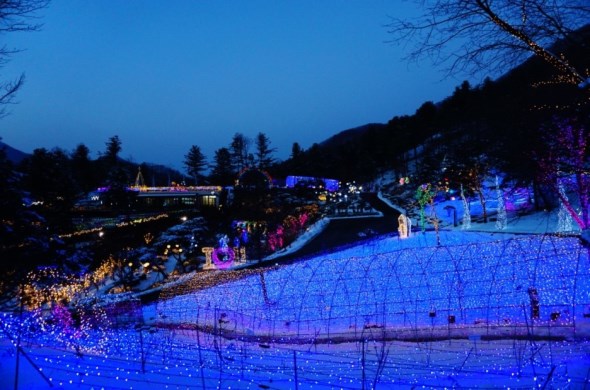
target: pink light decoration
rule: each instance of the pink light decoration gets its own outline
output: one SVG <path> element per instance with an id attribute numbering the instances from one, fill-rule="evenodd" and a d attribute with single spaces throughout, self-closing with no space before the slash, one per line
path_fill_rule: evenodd
<path id="1" fill-rule="evenodd" d="M 279 225 L 274 233 L 269 234 L 268 240 L 268 244 L 271 250 L 274 251 L 282 248 L 284 244 L 283 237 L 284 233 L 284 229 L 282 225 Z"/>
<path id="2" fill-rule="evenodd" d="M 235 258 L 235 254 L 232 248 L 226 246 L 217 248 L 212 252 L 211 257 L 214 263 L 218 269 L 226 269 L 230 267 L 233 263 Z"/>
<path id="3" fill-rule="evenodd" d="M 302 230 L 305 226 L 307 222 L 309 217 L 307 213 L 304 213 L 299 216 L 300 229 L 301 228 Z"/>

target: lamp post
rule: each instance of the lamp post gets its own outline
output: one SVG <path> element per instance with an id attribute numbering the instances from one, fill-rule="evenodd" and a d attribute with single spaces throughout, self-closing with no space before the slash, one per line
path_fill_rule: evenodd
<path id="1" fill-rule="evenodd" d="M 172 255 L 177 261 L 181 261 L 183 250 L 178 243 L 173 246 L 169 244 L 168 244 L 165 249 L 164 254 L 166 256 Z"/>

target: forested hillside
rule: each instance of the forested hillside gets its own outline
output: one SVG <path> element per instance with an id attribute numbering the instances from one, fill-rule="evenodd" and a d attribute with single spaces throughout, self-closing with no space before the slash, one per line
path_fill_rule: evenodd
<path id="1" fill-rule="evenodd" d="M 466 81 L 457 87 L 452 95 L 440 102 L 425 102 L 411 115 L 394 117 L 387 124 L 371 124 L 344 131 L 319 144 L 313 146 L 277 166 L 277 173 L 335 177 L 344 180 L 370 181 L 385 171 L 394 170 L 398 176 L 418 175 L 420 182 L 439 180 L 439 174 L 443 168 L 483 165 L 504 172 L 510 177 L 520 181 L 533 182 L 539 174 L 539 158 L 551 142 L 548 138 L 561 124 L 574 122 L 587 129 L 590 109 L 587 89 L 562 80 L 548 64 L 537 57 L 533 57 L 497 80 L 486 79 L 481 85 L 471 85 Z M 587 69 L 590 64 L 587 50 L 579 50 L 589 45 L 590 25 L 580 31 L 585 42 L 560 42 L 553 48 L 565 53 L 578 67 Z M 416 170 L 410 171 L 410 163 L 419 153 L 420 157 Z"/>

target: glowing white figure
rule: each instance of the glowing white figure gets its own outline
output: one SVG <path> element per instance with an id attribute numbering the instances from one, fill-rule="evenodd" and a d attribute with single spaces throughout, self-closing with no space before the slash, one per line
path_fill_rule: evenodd
<path id="1" fill-rule="evenodd" d="M 463 204 L 463 210 L 464 208 L 462 223 L 462 229 L 466 230 L 471 228 L 471 220 L 470 209 L 469 204 L 464 194 L 463 186 L 461 184 L 461 196 Z"/>
<path id="2" fill-rule="evenodd" d="M 399 237 L 403 239 L 404 238 L 408 238 L 411 234 L 411 219 L 404 215 L 405 214 L 401 214 L 398 218 L 398 229 Z"/>
<path id="3" fill-rule="evenodd" d="M 573 228 L 573 220 L 571 215 L 566 208 L 563 201 L 560 201 L 560 207 L 558 213 L 558 221 L 557 232 L 571 232 Z M 563 186 L 560 182 L 558 189 L 560 194 L 563 198 L 567 200 L 568 198 Z"/>

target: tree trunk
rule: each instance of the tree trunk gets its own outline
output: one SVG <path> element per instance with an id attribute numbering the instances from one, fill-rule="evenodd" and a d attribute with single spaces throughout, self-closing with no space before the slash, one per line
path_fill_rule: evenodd
<path id="1" fill-rule="evenodd" d="M 479 197 L 482 208 L 483 216 L 483 222 L 486 223 L 488 222 L 487 216 L 486 201 L 482 191 L 479 187 L 476 191 Z"/>

